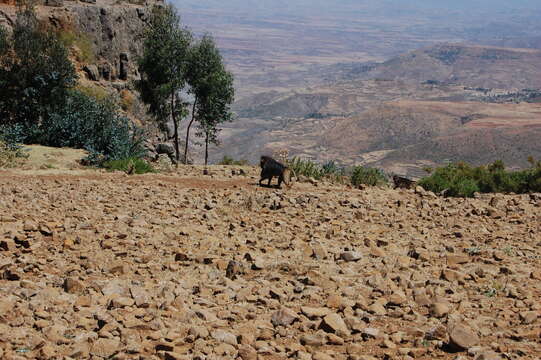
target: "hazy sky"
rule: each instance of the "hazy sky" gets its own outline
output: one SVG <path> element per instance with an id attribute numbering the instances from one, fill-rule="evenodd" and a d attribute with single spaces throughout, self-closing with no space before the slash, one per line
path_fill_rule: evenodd
<path id="1" fill-rule="evenodd" d="M 214 9 L 254 11 L 271 11 L 281 13 L 289 11 L 295 13 L 312 13 L 320 11 L 339 11 L 343 9 L 391 9 L 408 11 L 419 9 L 426 9 L 436 10 L 440 9 L 460 11 L 475 11 L 488 12 L 516 10 L 522 9 L 541 10 L 541 0 L 535 0 L 227 0 L 177 0 L 173 1 L 181 8 L 196 8 L 201 9 L 210 8 Z"/>
<path id="2" fill-rule="evenodd" d="M 537 48 L 540 43 L 537 38 L 541 37 L 541 0 L 172 0 L 179 9 L 182 21 L 198 34 L 208 32 L 214 35 L 228 62 L 237 69 L 237 74 L 244 74 L 248 69 L 287 68 L 292 64 L 325 64 L 343 62 L 383 61 L 408 51 L 444 42 L 460 43 L 465 42 L 488 45 Z"/>
<path id="3" fill-rule="evenodd" d="M 515 35 L 520 32 L 528 36 L 541 34 L 541 0 L 226 0 L 172 0 L 184 15 L 183 19 L 189 26 L 194 26 L 196 31 L 203 31 L 207 25 L 214 29 L 213 17 L 219 25 L 225 22 L 233 25 L 239 21 L 235 16 L 242 16 L 244 21 L 267 19 L 306 18 L 306 24 L 310 24 L 309 18 L 332 18 L 334 22 L 342 20 L 344 25 L 361 22 L 370 23 L 376 19 L 380 24 L 391 23 L 406 26 L 423 26 L 432 31 L 439 29 L 449 29 L 460 37 L 463 30 L 478 29 L 492 33 L 504 34 L 508 31 Z M 209 17 L 203 20 L 201 16 Z"/>

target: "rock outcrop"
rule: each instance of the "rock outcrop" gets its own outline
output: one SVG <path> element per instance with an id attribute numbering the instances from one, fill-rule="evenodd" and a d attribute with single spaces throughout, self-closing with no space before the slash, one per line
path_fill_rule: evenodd
<path id="1" fill-rule="evenodd" d="M 148 20 L 150 7 L 162 3 L 158 1 L 127 2 L 108 0 L 90 0 L 78 1 L 56 0 L 46 0 L 38 2 L 36 11 L 39 18 L 50 25 L 61 33 L 71 33 L 73 38 L 80 38 L 91 48 L 87 49 L 76 49 L 76 51 L 91 51 L 87 58 L 79 64 L 88 79 L 94 81 L 125 81 L 138 75 L 134 62 L 142 47 L 141 36 L 143 27 Z M 0 0 L 0 24 L 8 28 L 13 25 L 16 9 L 11 0 Z M 79 46 L 75 40 L 74 47 Z"/>

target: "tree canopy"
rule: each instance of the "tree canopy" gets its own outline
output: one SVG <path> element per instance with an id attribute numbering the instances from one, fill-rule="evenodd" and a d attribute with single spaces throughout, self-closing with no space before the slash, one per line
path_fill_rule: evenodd
<path id="1" fill-rule="evenodd" d="M 77 78 L 74 67 L 68 57 L 68 51 L 57 38 L 51 30 L 43 27 L 39 22 L 32 7 L 26 6 L 18 11 L 12 34 L 8 34 L 4 29 L 0 29 L 0 118 L 4 123 L 34 125 L 46 119 L 49 113 L 61 105 L 69 89 L 75 85 Z"/>
<path id="2" fill-rule="evenodd" d="M 192 48 L 188 70 L 188 82 L 191 87 L 191 92 L 194 96 L 192 119 L 197 121 L 199 130 L 197 135 L 205 138 L 205 165 L 208 161 L 208 143 L 219 144 L 217 137 L 219 130 L 219 124 L 232 120 L 231 105 L 234 99 L 233 75 L 226 70 L 220 53 L 213 39 L 210 35 L 206 35 Z M 189 126 L 187 132 L 187 139 L 189 134 Z M 186 153 L 188 144 L 186 141 Z"/>
<path id="3" fill-rule="evenodd" d="M 209 143 L 217 143 L 218 125 L 233 118 L 230 107 L 234 97 L 233 76 L 226 70 L 220 53 L 212 37 L 208 35 L 203 36 L 199 41 L 195 41 L 191 32 L 182 26 L 179 16 L 173 6 L 169 5 L 163 7 L 155 7 L 149 24 L 144 34 L 144 50 L 139 62 L 141 80 L 136 84 L 143 101 L 149 105 L 149 110 L 161 129 L 165 130 L 169 119 L 173 121 L 176 158 L 180 160 L 178 135 L 179 121 L 189 113 L 187 107 L 191 104 L 191 119 L 187 127 L 183 161 L 188 162 L 188 147 L 191 127 L 194 122 L 198 122 L 199 133 L 205 136 L 207 148 Z M 192 95 L 193 100 L 190 104 L 186 99 L 188 94 Z"/>

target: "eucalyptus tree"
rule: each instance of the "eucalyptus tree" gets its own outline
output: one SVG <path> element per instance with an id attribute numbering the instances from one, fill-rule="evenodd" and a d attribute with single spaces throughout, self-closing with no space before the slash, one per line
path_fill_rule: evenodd
<path id="1" fill-rule="evenodd" d="M 217 136 L 220 124 L 232 119 L 231 105 L 234 99 L 233 75 L 226 70 L 221 54 L 215 43 L 214 39 L 209 35 L 205 35 L 191 50 L 187 74 L 191 92 L 194 98 L 192 106 L 192 116 L 187 128 L 184 156 L 186 160 L 188 153 L 188 144 L 191 126 L 197 120 L 199 132 L 195 135 L 205 138 L 205 166 L 208 162 L 208 144 L 219 144 Z"/>
<path id="2" fill-rule="evenodd" d="M 172 120 L 174 128 L 174 139 L 177 164 L 180 160 L 179 137 L 179 124 L 182 118 L 188 114 L 188 103 L 181 94 L 187 90 L 187 72 L 193 35 L 188 29 L 182 26 L 180 17 L 172 4 L 153 8 L 150 21 L 144 32 L 143 53 L 138 62 L 141 79 L 136 83 L 142 99 L 149 107 L 149 111 L 161 129 L 165 129 L 168 121 Z"/>

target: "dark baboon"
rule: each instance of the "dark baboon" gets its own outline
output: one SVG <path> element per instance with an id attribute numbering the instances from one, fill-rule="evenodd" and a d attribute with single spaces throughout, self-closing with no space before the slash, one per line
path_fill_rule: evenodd
<path id="1" fill-rule="evenodd" d="M 262 169 L 260 178 L 259 183 L 261 186 L 263 180 L 268 179 L 268 185 L 270 188 L 271 182 L 273 177 L 278 177 L 278 188 L 280 188 L 283 181 L 286 185 L 286 186 L 290 187 L 291 181 L 290 169 L 286 166 L 268 156 L 261 156 L 260 165 Z"/>
<path id="2" fill-rule="evenodd" d="M 394 184 L 394 188 L 411 189 L 416 185 L 416 182 L 407 178 L 401 176 L 395 175 L 392 178 Z"/>

